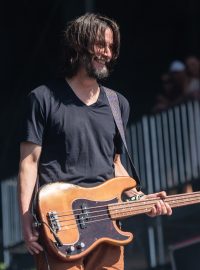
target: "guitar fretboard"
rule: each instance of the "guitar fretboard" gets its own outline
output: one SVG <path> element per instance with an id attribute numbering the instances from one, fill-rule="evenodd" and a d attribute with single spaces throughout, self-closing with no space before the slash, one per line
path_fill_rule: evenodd
<path id="1" fill-rule="evenodd" d="M 114 219 L 124 218 L 132 216 L 150 212 L 153 206 L 160 200 L 162 199 L 159 198 L 151 198 L 153 199 L 149 199 L 131 202 L 125 202 L 113 204 L 110 204 L 108 207 L 111 218 Z M 175 208 L 184 206 L 189 205 L 200 203 L 200 192 L 193 192 L 191 193 L 186 193 L 174 195 L 167 196 L 163 201 L 167 202 L 171 207 L 171 208 Z"/>

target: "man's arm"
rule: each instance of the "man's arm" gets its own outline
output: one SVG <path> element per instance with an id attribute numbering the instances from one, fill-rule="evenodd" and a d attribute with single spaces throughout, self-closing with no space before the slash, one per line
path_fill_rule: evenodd
<path id="1" fill-rule="evenodd" d="M 38 172 L 38 162 L 40 157 L 41 151 L 41 146 L 28 142 L 23 142 L 20 146 L 20 162 L 19 166 L 18 187 L 19 203 L 22 222 L 22 229 L 25 242 L 26 246 L 28 250 L 31 254 L 38 253 L 43 250 L 41 246 L 37 243 L 38 237 L 38 233 L 33 227 L 33 218 L 31 214 L 31 205 Z"/>
<path id="2" fill-rule="evenodd" d="M 129 176 L 128 172 L 127 171 L 124 167 L 121 162 L 120 154 L 116 154 L 114 160 L 115 171 L 115 175 L 116 177 L 123 176 Z"/>
<path id="3" fill-rule="evenodd" d="M 129 176 L 128 172 L 127 171 L 124 167 L 122 163 L 121 162 L 120 154 L 116 154 L 114 159 L 115 175 L 116 177 L 125 176 Z M 138 192 L 136 188 L 134 188 L 130 190 L 125 192 L 125 194 L 129 197 L 131 197 L 137 194 L 143 194 L 142 192 Z"/>
<path id="4" fill-rule="evenodd" d="M 172 214 L 172 210 L 169 204 L 163 202 L 163 200 L 166 196 L 166 192 L 164 191 L 162 191 L 157 193 L 145 195 L 145 193 L 141 200 L 146 199 L 148 199 L 158 197 L 162 198 L 161 199 L 154 207 L 153 206 L 150 213 L 147 214 L 151 217 L 153 217 L 159 215 L 170 215 Z M 114 160 L 115 171 L 115 175 L 116 177 L 125 176 L 129 176 L 128 172 L 126 170 L 121 162 L 120 155 L 118 154 L 116 154 Z M 129 198 L 138 194 L 139 195 L 144 194 L 140 191 L 138 192 L 136 188 L 133 188 L 133 189 L 126 191 L 125 193 Z"/>

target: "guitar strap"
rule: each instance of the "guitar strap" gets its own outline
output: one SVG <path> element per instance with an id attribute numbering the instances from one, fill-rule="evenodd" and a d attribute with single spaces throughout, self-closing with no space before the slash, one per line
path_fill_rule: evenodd
<path id="1" fill-rule="evenodd" d="M 139 176 L 137 172 L 134 164 L 129 152 L 128 149 L 126 141 L 125 133 L 122 120 L 118 97 L 115 91 L 105 87 L 103 87 L 104 90 L 108 99 L 109 104 L 118 130 L 122 140 L 128 157 L 130 162 L 131 169 L 133 176 L 134 180 L 136 180 L 137 186 L 137 190 L 140 191 L 141 189 L 141 182 Z"/>

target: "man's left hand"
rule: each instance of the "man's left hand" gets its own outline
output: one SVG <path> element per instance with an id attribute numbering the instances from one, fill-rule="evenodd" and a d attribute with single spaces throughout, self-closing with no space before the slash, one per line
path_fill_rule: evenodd
<path id="1" fill-rule="evenodd" d="M 150 212 L 146 214 L 149 215 L 147 216 L 153 217 L 161 215 L 170 215 L 172 214 L 172 210 L 169 204 L 163 201 L 164 198 L 166 198 L 166 193 L 165 191 L 161 191 L 161 192 L 145 195 L 140 199 L 142 200 L 156 198 L 160 198 L 160 199 L 152 208 Z"/>

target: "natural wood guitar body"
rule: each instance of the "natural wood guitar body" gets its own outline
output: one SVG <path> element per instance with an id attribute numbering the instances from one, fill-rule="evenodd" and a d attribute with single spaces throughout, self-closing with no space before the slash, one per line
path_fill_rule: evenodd
<path id="1" fill-rule="evenodd" d="M 75 260 L 87 254 L 96 246 L 102 242 L 107 242 L 114 245 L 123 245 L 127 244 L 132 240 L 133 236 L 131 233 L 121 231 L 117 225 L 116 220 L 112 220 L 110 216 L 108 206 L 109 204 L 121 202 L 121 195 L 124 190 L 128 190 L 135 186 L 135 181 L 129 177 L 121 177 L 119 178 L 114 178 L 97 187 L 85 188 L 67 183 L 59 182 L 48 184 L 41 188 L 38 194 L 38 219 L 42 224 L 42 228 L 41 232 L 46 248 L 60 259 L 66 261 Z M 49 227 L 55 227 L 55 233 L 56 235 L 62 243 L 59 245 Z"/>

